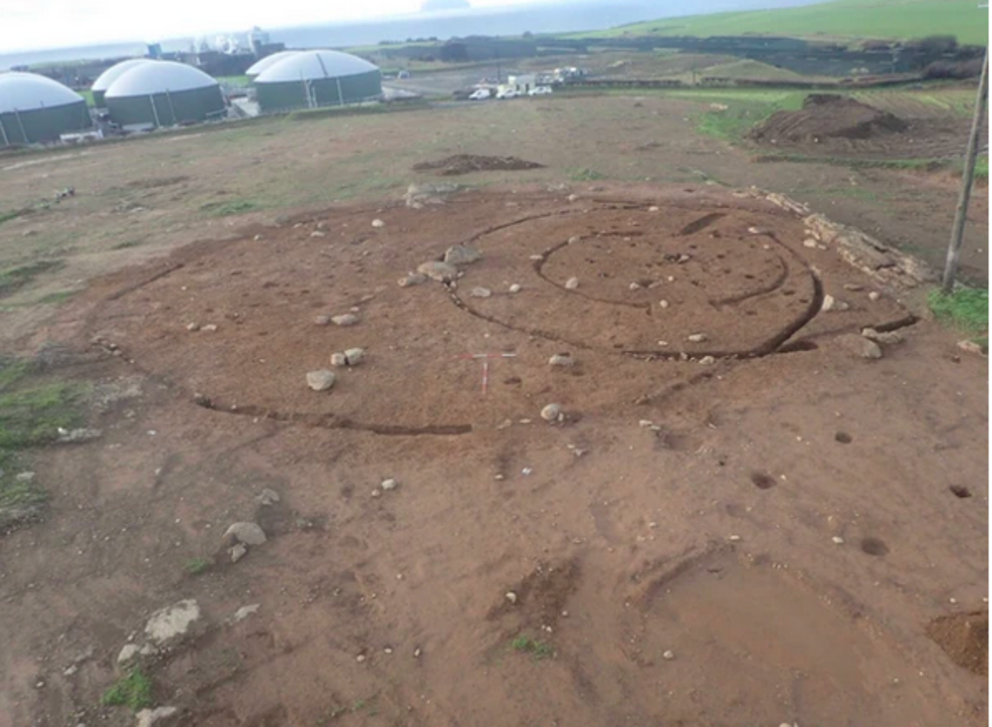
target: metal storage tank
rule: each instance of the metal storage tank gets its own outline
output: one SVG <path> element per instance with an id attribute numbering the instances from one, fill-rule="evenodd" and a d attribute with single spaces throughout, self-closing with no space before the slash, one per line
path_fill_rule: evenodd
<path id="1" fill-rule="evenodd" d="M 13 72 L 0 74 L 0 146 L 23 145 L 58 141 L 62 133 L 77 132 L 91 128 L 92 122 L 85 99 L 67 87 L 47 77 L 30 73 Z"/>
<path id="2" fill-rule="evenodd" d="M 254 83 L 261 112 L 340 105 L 380 99 L 382 93 L 380 72 L 377 66 L 355 56 L 337 51 L 320 50 L 299 52 L 272 65 L 255 78 Z"/>
<path id="3" fill-rule="evenodd" d="M 157 61 L 134 66 L 117 78 L 105 92 L 105 104 L 113 121 L 128 130 L 149 129 L 221 118 L 226 114 L 225 102 L 217 81 L 194 67 L 171 61 Z"/>
<path id="4" fill-rule="evenodd" d="M 104 103 L 104 96 L 106 91 L 114 81 L 130 69 L 142 64 L 155 62 L 148 59 L 141 58 L 122 61 L 112 66 L 103 72 L 94 82 L 91 87 L 95 107 L 100 108 L 105 108 Z"/>
<path id="5" fill-rule="evenodd" d="M 245 71 L 245 75 L 253 78 L 256 77 L 273 65 L 289 57 L 296 55 L 302 51 L 279 51 L 263 58 L 259 60 L 251 66 Z"/>

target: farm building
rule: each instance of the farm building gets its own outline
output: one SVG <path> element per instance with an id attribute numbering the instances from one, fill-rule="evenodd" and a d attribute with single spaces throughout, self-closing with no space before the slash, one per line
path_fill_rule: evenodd
<path id="1" fill-rule="evenodd" d="M 103 72 L 94 82 L 91 87 L 94 105 L 97 108 L 105 108 L 104 101 L 104 96 L 107 89 L 122 75 L 129 70 L 141 64 L 153 62 L 147 59 L 141 58 L 136 58 L 123 61 L 112 66 Z"/>
<path id="2" fill-rule="evenodd" d="M 65 86 L 47 77 L 29 73 L 12 72 L 0 74 L 0 147 L 58 141 L 62 134 L 76 132 L 90 128 L 92 124 L 85 99 Z"/>
<path id="3" fill-rule="evenodd" d="M 259 60 L 251 66 L 245 71 L 245 75 L 255 78 L 271 66 L 283 60 L 299 53 L 301 51 L 280 51 L 265 57 Z"/>
<path id="4" fill-rule="evenodd" d="M 378 67 L 358 57 L 337 51 L 320 50 L 300 52 L 274 63 L 254 79 L 259 108 L 264 112 L 291 109 L 341 105 L 379 99 L 382 93 L 380 72 Z"/>
<path id="5" fill-rule="evenodd" d="M 169 61 L 156 61 L 137 65 L 127 70 L 116 79 L 105 92 L 105 104 L 113 121 L 128 130 L 148 129 L 209 120 L 223 117 L 226 112 L 225 102 L 217 81 L 200 70 L 181 63 Z"/>

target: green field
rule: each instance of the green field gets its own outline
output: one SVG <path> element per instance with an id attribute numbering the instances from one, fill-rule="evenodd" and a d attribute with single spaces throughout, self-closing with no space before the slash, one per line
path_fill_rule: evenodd
<path id="1" fill-rule="evenodd" d="M 803 7 L 758 11 L 732 12 L 665 19 L 625 26 L 602 32 L 583 34 L 587 37 L 629 35 L 682 35 L 703 37 L 721 35 L 783 35 L 811 38 L 855 38 L 908 39 L 940 34 L 956 36 L 961 43 L 988 45 L 988 9 L 979 9 L 976 0 L 836 0 L 832 2 Z"/>

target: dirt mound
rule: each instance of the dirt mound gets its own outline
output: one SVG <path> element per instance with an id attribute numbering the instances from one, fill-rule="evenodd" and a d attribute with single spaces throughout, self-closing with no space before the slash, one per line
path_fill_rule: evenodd
<path id="1" fill-rule="evenodd" d="M 808 142 L 831 138 L 852 139 L 865 139 L 907 131 L 908 123 L 888 112 L 882 111 L 848 97 L 826 94 L 811 94 L 805 99 L 802 110 L 792 112 L 784 111 L 778 112 L 750 132 L 750 137 L 755 141 L 773 143 L 786 142 Z"/>
<path id="2" fill-rule="evenodd" d="M 466 174 L 478 171 L 509 171 L 541 168 L 545 165 L 509 156 L 502 157 L 459 154 L 435 161 L 419 163 L 413 166 L 413 171 L 433 171 L 442 176 L 452 176 Z"/>
<path id="3" fill-rule="evenodd" d="M 954 663 L 976 674 L 984 676 L 988 674 L 988 627 L 989 623 L 987 610 L 939 617 L 931 621 L 927 629 L 928 634 L 948 655 Z"/>

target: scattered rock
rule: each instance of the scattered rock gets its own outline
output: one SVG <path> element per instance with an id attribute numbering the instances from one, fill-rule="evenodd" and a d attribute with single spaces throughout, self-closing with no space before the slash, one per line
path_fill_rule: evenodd
<path id="1" fill-rule="evenodd" d="M 803 243 L 804 247 L 809 248 L 816 248 L 818 245 L 817 240 L 809 238 L 804 240 Z"/>
<path id="2" fill-rule="evenodd" d="M 94 428 L 80 428 L 69 430 L 58 428 L 58 437 L 57 441 L 60 443 L 78 443 L 85 442 L 100 438 L 103 434 L 102 430 Z"/>
<path id="3" fill-rule="evenodd" d="M 868 296 L 869 298 L 872 302 L 876 302 L 881 298 L 881 294 L 879 292 L 875 291 L 871 291 Z"/>
<path id="4" fill-rule="evenodd" d="M 629 290 L 633 291 L 640 290 L 642 286 L 638 283 L 637 282 L 633 282 L 629 284 Z"/>
<path id="5" fill-rule="evenodd" d="M 977 342 L 970 340 L 962 340 L 957 343 L 958 348 L 966 352 L 975 354 L 984 355 L 985 352 L 982 346 Z"/>
<path id="6" fill-rule="evenodd" d="M 451 265 L 443 262 L 432 261 L 421 264 L 418 268 L 417 271 L 431 279 L 440 282 L 448 282 L 452 281 L 457 277 L 458 273 L 457 269 Z"/>
<path id="7" fill-rule="evenodd" d="M 716 360 L 715 357 L 707 355 L 701 358 L 698 362 L 702 365 L 710 365 L 714 364 Z"/>
<path id="8" fill-rule="evenodd" d="M 398 279 L 398 285 L 401 287 L 408 287 L 417 286 L 425 283 L 428 279 L 428 277 L 422 273 L 416 272 L 410 272 L 405 277 Z"/>
<path id="9" fill-rule="evenodd" d="M 444 263 L 454 267 L 470 264 L 481 260 L 482 255 L 477 249 L 462 245 L 456 245 L 451 247 L 445 252 L 444 259 Z"/>
<path id="10" fill-rule="evenodd" d="M 306 378 L 307 383 L 310 388 L 315 391 L 324 391 L 330 389 L 334 384 L 336 380 L 336 375 L 332 372 L 328 370 L 320 370 L 307 373 Z"/>
<path id="11" fill-rule="evenodd" d="M 519 284 L 512 284 L 509 288 L 509 292 L 513 294 L 519 293 L 522 289 L 522 286 Z"/>
<path id="12" fill-rule="evenodd" d="M 674 652 L 670 650 L 666 650 L 662 655 L 665 660 L 674 660 L 675 656 Z"/>
<path id="13" fill-rule="evenodd" d="M 260 607 L 260 604 L 251 604 L 251 605 L 240 607 L 235 613 L 232 618 L 233 623 L 239 622 L 258 611 Z"/>
<path id="14" fill-rule="evenodd" d="M 742 539 L 740 535 L 733 535 L 729 536 L 728 540 L 732 542 L 740 542 L 741 540 Z"/>
<path id="15" fill-rule="evenodd" d="M 186 325 L 186 330 L 192 332 L 197 332 L 200 328 L 199 324 L 195 322 L 191 322 Z"/>
<path id="16" fill-rule="evenodd" d="M 847 283 L 843 285 L 845 290 L 852 292 L 859 292 L 863 290 L 864 286 L 860 284 L 851 283 Z"/>
<path id="17" fill-rule="evenodd" d="M 845 542 L 843 538 L 839 536 L 833 536 L 831 541 L 835 544 L 840 545 L 845 543 L 843 542 Z"/>
<path id="18" fill-rule="evenodd" d="M 311 231 L 310 236 L 312 238 L 318 238 L 325 237 L 326 233 L 320 230 L 316 230 L 312 232 Z"/>
<path id="19" fill-rule="evenodd" d="M 844 311 L 849 309 L 849 304 L 835 298 L 831 295 L 828 294 L 824 296 L 821 308 L 821 312 L 838 311 Z"/>
<path id="20" fill-rule="evenodd" d="M 549 361 L 549 365 L 553 367 L 557 367 L 570 368 L 575 366 L 576 362 L 574 358 L 568 353 L 559 353 L 550 357 Z"/>
<path id="21" fill-rule="evenodd" d="M 225 538 L 232 538 L 236 541 L 248 545 L 260 545 L 265 543 L 267 539 L 263 530 L 257 523 L 249 522 L 238 522 L 231 525 L 225 533 Z"/>
<path id="22" fill-rule="evenodd" d="M 878 359 L 882 358 L 882 351 L 878 344 L 860 335 L 854 334 L 845 334 L 836 338 L 837 345 L 844 349 L 853 356 L 868 359 Z"/>
<path id="23" fill-rule="evenodd" d="M 356 325 L 359 321 L 359 319 L 353 312 L 332 317 L 331 320 L 336 326 L 348 327 Z"/>
<path id="24" fill-rule="evenodd" d="M 136 713 L 137 722 L 135 727 L 151 727 L 156 723 L 178 714 L 178 708 L 170 706 L 166 706 L 153 709 L 144 709 Z"/>
<path id="25" fill-rule="evenodd" d="M 230 558 L 232 563 L 236 563 L 246 555 L 248 551 L 247 546 L 242 543 L 238 543 L 229 549 Z"/>
<path id="26" fill-rule="evenodd" d="M 63 674 L 68 677 L 70 677 L 76 674 L 78 670 L 78 665 L 73 664 L 63 669 Z"/>
<path id="27" fill-rule="evenodd" d="M 269 488 L 264 488 L 257 498 L 259 503 L 264 506 L 269 506 L 274 504 L 280 502 L 281 498 L 277 492 Z"/>
<path id="28" fill-rule="evenodd" d="M 489 298 L 492 294 L 491 290 L 487 288 L 483 287 L 474 287 L 470 292 L 470 296 L 476 298 Z"/>
<path id="29" fill-rule="evenodd" d="M 894 345 L 902 343 L 904 339 L 901 333 L 897 331 L 880 332 L 872 328 L 866 328 L 862 330 L 862 335 L 866 338 L 881 344 Z"/>
<path id="30" fill-rule="evenodd" d="M 124 644 L 117 658 L 117 664 L 125 664 L 138 655 L 139 650 L 139 646 L 132 643 Z"/>
<path id="31" fill-rule="evenodd" d="M 545 421 L 552 422 L 563 420 L 563 413 L 560 405 L 556 404 L 549 404 L 542 409 L 540 415 Z"/>
<path id="32" fill-rule="evenodd" d="M 663 309 L 667 309 L 670 305 L 669 301 L 663 299 L 659 301 L 659 307 Z"/>
<path id="33" fill-rule="evenodd" d="M 568 244 L 576 244 L 580 242 L 581 241 L 581 237 L 577 236 L 573 236 L 568 239 Z"/>
<path id="34" fill-rule="evenodd" d="M 214 324 L 208 324 L 201 327 L 200 330 L 204 332 L 216 332 L 218 329 L 218 325 Z"/>
<path id="35" fill-rule="evenodd" d="M 383 220 L 379 219 L 374 219 L 371 224 L 373 228 L 381 229 L 381 228 L 385 227 L 385 223 Z"/>
<path id="36" fill-rule="evenodd" d="M 186 634 L 191 626 L 200 618 L 201 613 L 197 601 L 193 599 L 186 599 L 178 603 L 155 612 L 148 621 L 145 627 L 145 634 L 155 644 L 161 645 L 180 637 Z"/>
<path id="37" fill-rule="evenodd" d="M 32 471 L 26 471 L 15 475 L 15 482 L 20 483 L 29 483 L 33 481 L 36 477 L 36 473 Z"/>
<path id="38" fill-rule="evenodd" d="M 657 212 L 661 209 L 657 206 L 650 206 L 648 209 L 649 212 Z"/>
<path id="39" fill-rule="evenodd" d="M 707 341 L 707 335 L 703 333 L 695 333 L 687 336 L 687 341 L 695 343 L 699 343 Z"/>
<path id="40" fill-rule="evenodd" d="M 347 365 L 347 358 L 345 353 L 336 352 L 331 355 L 330 360 L 331 365 L 337 367 L 342 367 Z"/>
<path id="41" fill-rule="evenodd" d="M 314 324 L 318 326 L 328 326 L 331 322 L 331 318 L 326 315 L 318 315 L 313 320 Z"/>
<path id="42" fill-rule="evenodd" d="M 398 486 L 398 482 L 394 479 L 387 479 L 382 482 L 380 486 L 383 491 L 391 491 L 395 490 Z"/>
<path id="43" fill-rule="evenodd" d="M 567 280 L 565 284 L 565 288 L 569 290 L 576 290 L 579 286 L 579 281 L 577 277 L 572 277 Z"/>
<path id="44" fill-rule="evenodd" d="M 348 366 L 356 366 L 364 360 L 365 354 L 364 349 L 358 348 L 354 348 L 348 349 L 344 352 L 345 359 Z"/>
<path id="45" fill-rule="evenodd" d="M 516 593 L 512 591 L 510 591 L 505 594 L 505 598 L 509 603 L 513 604 L 517 604 L 518 597 Z"/>

